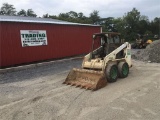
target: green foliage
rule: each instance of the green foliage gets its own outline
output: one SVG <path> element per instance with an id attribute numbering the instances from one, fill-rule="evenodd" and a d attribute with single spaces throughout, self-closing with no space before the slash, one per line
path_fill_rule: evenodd
<path id="1" fill-rule="evenodd" d="M 49 13 L 45 14 L 41 17 L 45 18 L 49 18 L 49 14 L 47 14 Z"/>
<path id="2" fill-rule="evenodd" d="M 126 29 L 125 32 L 125 39 L 129 40 L 129 41 L 134 40 L 137 38 L 135 37 L 138 32 L 139 34 L 139 31 L 138 26 L 139 28 L 138 24 L 139 26 L 140 16 L 140 12 L 135 8 L 133 8 L 132 11 L 128 12 L 123 18 L 124 25 L 124 29 Z"/>
<path id="3" fill-rule="evenodd" d="M 7 3 L 3 3 L 2 7 L 0 9 L 0 15 L 8 15 L 13 16 L 14 15 L 21 16 L 25 16 L 36 17 L 37 16 L 32 9 L 28 9 L 26 12 L 24 9 L 21 9 L 18 13 L 16 10 L 13 5 Z"/>
<path id="4" fill-rule="evenodd" d="M 13 5 L 7 3 L 3 3 L 3 4 L 0 10 L 0 15 L 13 15 L 11 16 L 16 15 L 16 10 Z"/>
<path id="5" fill-rule="evenodd" d="M 34 17 L 36 17 L 37 16 L 32 9 L 28 9 L 26 13 L 27 13 L 27 16 Z"/>
<path id="6" fill-rule="evenodd" d="M 89 18 L 92 22 L 92 24 L 97 24 L 98 23 L 100 18 L 99 13 L 99 11 L 95 10 L 91 13 L 90 14 Z"/>
<path id="7" fill-rule="evenodd" d="M 160 18 L 155 18 L 153 21 L 149 22 L 148 17 L 140 14 L 140 12 L 135 8 L 133 8 L 132 11 L 129 12 L 124 15 L 123 17 L 117 18 L 110 17 L 106 18 L 100 19 L 102 27 L 104 32 L 108 32 L 110 31 L 115 32 L 117 31 L 121 33 L 123 38 L 127 41 L 134 41 L 136 38 L 137 34 L 139 34 L 143 35 L 148 34 L 150 36 L 159 35 L 160 37 Z"/>
<path id="8" fill-rule="evenodd" d="M 156 20 L 154 19 L 156 21 L 153 21 L 150 23 L 147 16 L 141 15 L 139 11 L 135 8 L 133 8 L 132 11 L 128 12 L 123 18 L 124 25 L 125 29 L 124 27 L 124 33 L 123 33 L 126 40 L 131 41 L 135 40 L 136 33 L 137 34 L 145 35 L 147 34 L 151 36 L 153 36 L 153 34 L 158 34 L 159 29 L 160 31 L 160 26 L 158 21 L 160 20 L 160 19 L 157 18 Z"/>
<path id="9" fill-rule="evenodd" d="M 22 9 L 16 14 L 19 16 L 27 16 L 27 12 L 23 9 Z"/>
<path id="10" fill-rule="evenodd" d="M 55 19 L 62 20 L 70 22 L 80 23 L 87 24 L 91 24 L 92 22 L 92 20 L 88 17 L 84 16 L 84 14 L 82 12 L 78 13 L 77 13 L 73 11 L 69 11 L 71 12 L 64 13 L 60 13 L 58 16 L 54 15 L 49 15 L 47 14 L 43 15 L 43 18 L 50 18 Z"/>
<path id="11" fill-rule="evenodd" d="M 32 9 L 28 9 L 26 12 L 24 9 L 21 9 L 18 13 L 17 11 L 17 16 L 23 16 L 36 17 L 37 16 Z"/>
<path id="12" fill-rule="evenodd" d="M 158 35 L 160 36 L 160 17 L 158 18 L 157 16 L 152 22 L 151 20 L 150 27 L 150 32 L 151 30 L 153 34 Z"/>
<path id="13" fill-rule="evenodd" d="M 150 23 L 149 20 L 147 16 L 141 15 L 140 18 L 138 25 L 138 33 L 144 35 L 142 34 L 146 34 L 146 31 L 150 31 L 149 30 Z"/>

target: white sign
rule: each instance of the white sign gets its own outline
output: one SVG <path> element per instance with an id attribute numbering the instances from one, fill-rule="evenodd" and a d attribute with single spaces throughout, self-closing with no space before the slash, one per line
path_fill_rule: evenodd
<path id="1" fill-rule="evenodd" d="M 47 37 L 46 30 L 20 30 L 21 38 L 22 47 L 31 46 L 36 46 L 47 45 Z"/>

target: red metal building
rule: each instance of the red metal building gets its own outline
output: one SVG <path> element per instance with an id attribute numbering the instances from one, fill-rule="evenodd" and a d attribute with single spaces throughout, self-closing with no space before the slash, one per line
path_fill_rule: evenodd
<path id="1" fill-rule="evenodd" d="M 6 16 L 0 16 L 0 68 L 5 67 L 23 64 L 52 59 L 56 59 L 88 53 L 89 52 L 91 48 L 92 38 L 92 34 L 95 33 L 101 32 L 101 26 L 91 25 L 87 25 L 83 24 L 73 23 L 62 21 L 50 19 L 28 17 Z M 23 48 L 22 43 L 20 31 L 23 30 L 38 30 L 36 31 L 42 30 L 46 31 L 47 43 L 47 45 L 33 46 L 28 46 L 24 47 Z"/>

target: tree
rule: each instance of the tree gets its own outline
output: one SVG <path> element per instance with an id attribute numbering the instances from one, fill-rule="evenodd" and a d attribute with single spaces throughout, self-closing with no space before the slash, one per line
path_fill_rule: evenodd
<path id="1" fill-rule="evenodd" d="M 82 19 L 84 16 L 82 12 L 78 13 L 78 18 Z"/>
<path id="2" fill-rule="evenodd" d="M 128 41 L 132 40 L 135 40 L 136 39 L 136 35 L 137 35 L 139 31 L 138 26 L 139 28 L 138 24 L 139 26 L 140 16 L 141 16 L 139 11 L 135 8 L 133 8 L 132 11 L 128 12 L 123 18 L 123 23 L 124 21 L 123 25 L 125 26 L 123 26 L 125 30 L 124 29 L 125 33 L 125 39 L 130 40 Z"/>
<path id="3" fill-rule="evenodd" d="M 149 31 L 149 20 L 145 18 L 147 18 L 148 17 L 141 19 L 143 18 L 141 18 L 138 25 L 138 33 L 143 35 L 144 33 L 145 35 L 146 31 Z M 143 15 L 142 17 L 144 17 Z"/>
<path id="4" fill-rule="evenodd" d="M 19 16 L 27 16 L 27 12 L 23 9 L 22 9 L 16 14 Z"/>
<path id="5" fill-rule="evenodd" d="M 27 12 L 27 16 L 34 17 L 36 17 L 37 16 L 32 9 L 28 9 Z"/>
<path id="6" fill-rule="evenodd" d="M 48 17 L 53 19 L 57 19 L 59 18 L 55 15 L 48 15 Z"/>
<path id="7" fill-rule="evenodd" d="M 69 18 L 69 14 L 67 13 L 60 13 L 58 17 L 63 20 L 67 20 Z"/>
<path id="8" fill-rule="evenodd" d="M 99 22 L 100 16 L 99 15 L 99 11 L 95 10 L 91 13 L 90 14 L 89 18 L 91 19 L 93 25 L 94 24 L 98 24 Z"/>
<path id="9" fill-rule="evenodd" d="M 72 11 L 68 12 L 68 13 L 71 18 L 77 18 L 78 16 L 78 14 L 76 12 Z"/>
<path id="10" fill-rule="evenodd" d="M 55 15 L 51 15 L 45 14 L 44 13 L 43 18 L 49 18 L 47 17 L 54 19 L 62 20 L 70 22 L 80 23 L 87 24 L 92 24 L 93 22 L 90 18 L 85 16 L 82 12 L 78 13 L 74 11 L 72 11 L 65 13 L 61 13 L 57 16 Z"/>
<path id="11" fill-rule="evenodd" d="M 49 13 L 45 14 L 41 17 L 45 18 L 49 18 L 49 14 L 47 14 Z"/>
<path id="12" fill-rule="evenodd" d="M 160 17 L 158 18 L 159 17 L 155 17 L 153 21 L 151 21 L 150 26 L 150 32 L 151 30 L 154 35 L 159 35 L 160 37 Z"/>
<path id="13" fill-rule="evenodd" d="M 127 33 L 127 30 L 125 26 L 126 22 L 125 24 L 123 17 L 121 17 L 114 19 L 113 22 L 115 25 L 115 29 L 119 32 L 121 33 L 122 38 L 126 38 L 125 37 Z"/>
<path id="14" fill-rule="evenodd" d="M 107 18 L 102 18 L 99 20 L 99 24 L 102 25 L 103 31 L 108 32 L 116 32 L 117 31 L 115 27 L 114 20 L 114 18 L 113 17 L 109 17 Z"/>
<path id="15" fill-rule="evenodd" d="M 3 4 L 0 10 L 0 14 L 3 15 L 16 15 L 16 10 L 13 5 L 7 3 L 3 3 Z"/>
<path id="16" fill-rule="evenodd" d="M 37 16 L 32 9 L 28 9 L 26 12 L 24 9 L 22 9 L 16 14 L 19 16 L 25 16 L 36 17 Z"/>

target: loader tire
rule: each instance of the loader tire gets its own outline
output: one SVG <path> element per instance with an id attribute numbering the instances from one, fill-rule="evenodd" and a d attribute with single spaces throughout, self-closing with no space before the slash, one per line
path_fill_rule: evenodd
<path id="1" fill-rule="evenodd" d="M 105 72 L 106 78 L 109 83 L 112 83 L 117 81 L 118 75 L 118 68 L 116 64 L 109 64 L 106 69 Z"/>
<path id="2" fill-rule="evenodd" d="M 128 76 L 129 72 L 129 67 L 127 63 L 125 62 L 120 62 L 118 65 L 118 70 L 119 76 L 120 78 L 124 78 Z"/>

